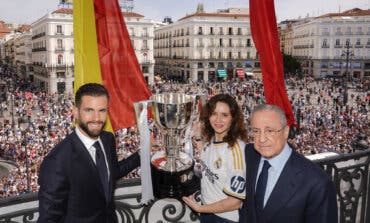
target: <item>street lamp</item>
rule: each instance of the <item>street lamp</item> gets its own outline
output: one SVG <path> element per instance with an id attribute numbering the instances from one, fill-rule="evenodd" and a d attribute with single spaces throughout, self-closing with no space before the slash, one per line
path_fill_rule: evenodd
<path id="1" fill-rule="evenodd" d="M 346 50 L 342 52 L 342 55 L 340 56 L 344 57 L 345 56 L 346 63 L 346 67 L 345 72 L 344 71 L 342 78 L 343 76 L 344 82 L 343 80 L 344 90 L 343 101 L 344 105 L 346 105 L 348 101 L 348 90 L 349 72 L 349 60 L 350 56 L 353 56 L 353 52 L 349 50 L 350 46 L 350 42 L 349 41 L 350 40 L 346 41 L 346 47 L 345 45 Z"/>

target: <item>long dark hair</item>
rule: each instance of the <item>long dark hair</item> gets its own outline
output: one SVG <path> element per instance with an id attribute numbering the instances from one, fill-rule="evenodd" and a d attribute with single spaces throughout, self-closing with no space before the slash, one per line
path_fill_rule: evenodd
<path id="1" fill-rule="evenodd" d="M 206 103 L 205 107 L 202 112 L 201 116 L 201 120 L 204 124 L 202 131 L 204 137 L 207 142 L 209 142 L 215 134 L 215 132 L 210 123 L 209 119 L 216 107 L 216 104 L 219 102 L 225 103 L 229 106 L 231 115 L 232 116 L 232 120 L 230 128 L 227 133 L 223 139 L 224 142 L 227 142 L 230 147 L 233 147 L 238 138 L 246 142 L 248 141 L 247 132 L 244 120 L 244 117 L 239 106 L 236 101 L 231 95 L 225 94 L 218 94 L 213 97 Z"/>

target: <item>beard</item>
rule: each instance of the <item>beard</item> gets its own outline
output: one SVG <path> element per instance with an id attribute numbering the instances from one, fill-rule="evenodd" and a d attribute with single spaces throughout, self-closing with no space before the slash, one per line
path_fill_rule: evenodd
<path id="1" fill-rule="evenodd" d="M 88 124 L 92 123 L 96 123 L 94 122 L 86 122 L 86 123 L 79 120 L 78 119 L 78 124 L 81 129 L 90 137 L 92 138 L 96 138 L 99 137 L 102 131 L 105 126 L 106 122 L 97 122 L 103 124 L 101 128 L 99 129 L 90 130 L 88 127 Z"/>

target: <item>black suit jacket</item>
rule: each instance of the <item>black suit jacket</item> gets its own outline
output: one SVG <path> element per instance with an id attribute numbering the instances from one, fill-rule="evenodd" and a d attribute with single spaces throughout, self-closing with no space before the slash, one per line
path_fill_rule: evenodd
<path id="1" fill-rule="evenodd" d="M 318 166 L 293 150 L 293 151 L 282 171 L 282 172 L 263 210 L 259 223 L 337 223 L 337 206 L 335 186 L 327 174 Z M 246 186 L 246 199 L 240 212 L 240 218 L 239 222 L 246 223 L 254 223 L 258 222 L 256 217 L 255 200 L 255 187 L 258 169 L 261 156 L 254 148 L 252 144 L 247 144 L 245 153 L 247 169 Z"/>
<path id="2" fill-rule="evenodd" d="M 140 165 L 140 156 L 136 153 L 125 160 L 118 162 L 115 147 L 115 141 L 112 133 L 104 132 L 100 135 L 107 157 L 110 174 L 109 187 L 110 193 L 110 197 L 106 199 L 101 181 L 99 177 L 98 170 L 86 148 L 75 132 L 69 135 L 53 149 L 49 153 L 44 159 L 41 165 L 39 175 L 39 183 L 40 187 L 38 195 L 39 201 L 39 223 L 60 222 L 96 223 L 117 222 L 113 197 L 116 180 L 125 175 Z"/>

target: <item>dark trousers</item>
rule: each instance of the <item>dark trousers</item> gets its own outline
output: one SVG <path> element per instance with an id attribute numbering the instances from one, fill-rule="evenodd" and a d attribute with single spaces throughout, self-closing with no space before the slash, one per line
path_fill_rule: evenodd
<path id="1" fill-rule="evenodd" d="M 200 222 L 203 223 L 235 223 L 235 222 L 218 216 L 214 214 L 202 213 L 200 216 Z"/>

